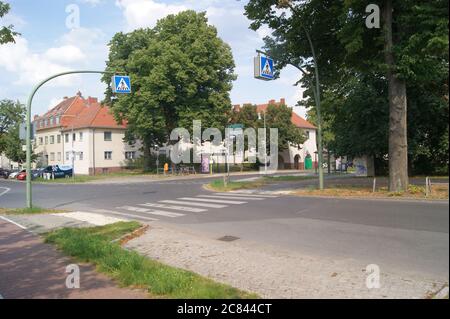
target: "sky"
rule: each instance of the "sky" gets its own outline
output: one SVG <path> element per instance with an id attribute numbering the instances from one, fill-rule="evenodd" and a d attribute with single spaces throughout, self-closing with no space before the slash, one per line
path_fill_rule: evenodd
<path id="1" fill-rule="evenodd" d="M 232 103 L 237 104 L 249 103 L 261 104 L 273 99 L 285 98 L 289 106 L 295 106 L 302 97 L 302 88 L 294 86 L 300 77 L 299 71 L 291 67 L 285 68 L 281 73 L 280 78 L 274 81 L 262 81 L 253 78 L 253 58 L 256 54 L 255 50 L 263 46 L 263 37 L 270 33 L 270 29 L 264 28 L 256 32 L 249 29 L 250 22 L 244 15 L 245 0 L 69 0 L 3 0 L 11 5 L 11 12 L 0 20 L 0 26 L 13 24 L 21 36 L 17 38 L 15 44 L 0 45 L 0 99 L 12 99 L 25 103 L 34 85 L 46 77 L 59 72 L 83 69 L 104 70 L 108 54 L 108 43 L 116 32 L 129 32 L 137 28 L 154 26 L 158 20 L 168 15 L 189 9 L 206 12 L 210 24 L 217 28 L 219 36 L 231 46 L 236 65 L 235 72 L 238 77 L 230 94 Z M 103 98 L 106 85 L 100 81 L 100 75 L 90 74 L 82 75 L 67 75 L 48 82 L 38 91 L 33 101 L 32 114 L 42 114 L 55 105 L 66 96 L 73 96 L 80 90 L 84 97 L 91 96 Z M 306 111 L 299 107 L 294 107 L 297 113 L 304 116 Z"/>

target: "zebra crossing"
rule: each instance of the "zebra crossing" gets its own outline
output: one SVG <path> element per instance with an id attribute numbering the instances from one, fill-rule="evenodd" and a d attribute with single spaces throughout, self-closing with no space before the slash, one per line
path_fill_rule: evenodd
<path id="1" fill-rule="evenodd" d="M 202 194 L 192 197 L 182 197 L 171 199 L 160 200 L 156 202 L 149 202 L 130 205 L 125 205 L 117 207 L 113 210 L 101 209 L 94 210 L 94 212 L 100 213 L 106 215 L 120 216 L 126 219 L 149 221 L 157 221 L 162 217 L 171 219 L 185 216 L 188 214 L 202 214 L 207 213 L 215 209 L 221 209 L 238 205 L 244 205 L 253 202 L 257 202 L 279 197 L 278 195 L 272 195 L 263 193 L 249 192 L 236 192 Z"/>

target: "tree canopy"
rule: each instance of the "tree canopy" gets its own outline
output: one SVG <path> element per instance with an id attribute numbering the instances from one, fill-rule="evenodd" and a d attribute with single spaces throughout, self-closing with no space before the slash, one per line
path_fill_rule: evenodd
<path id="1" fill-rule="evenodd" d="M 216 28 L 208 24 L 205 13 L 197 13 L 193 11 L 185 11 L 175 15 L 170 15 L 158 21 L 154 28 L 136 30 L 130 33 L 117 33 L 110 43 L 110 51 L 107 63 L 107 71 L 125 72 L 131 76 L 132 94 L 114 97 L 110 88 L 106 93 L 106 101 L 112 105 L 112 110 L 117 120 L 126 120 L 128 124 L 128 136 L 142 139 L 146 153 L 151 147 L 168 142 L 171 131 L 179 126 L 192 131 L 192 120 L 202 120 L 202 127 L 216 127 L 222 130 L 228 121 L 231 110 L 231 104 L 229 93 L 232 87 L 232 82 L 236 77 L 234 73 L 234 62 L 230 47 L 218 37 Z M 110 80 L 108 75 L 102 79 L 109 84 Z"/>
<path id="2" fill-rule="evenodd" d="M 402 171 L 408 163 L 401 154 L 408 153 L 410 172 L 417 172 L 418 160 L 448 166 L 448 143 L 444 142 L 448 136 L 448 111 L 448 0 L 422 1 L 400 1 L 382 0 L 369 2 L 379 5 L 383 14 L 381 28 L 368 29 L 365 23 L 367 2 L 354 0 L 345 1 L 323 0 L 300 1 L 276 0 L 250 0 L 246 7 L 246 14 L 252 21 L 251 28 L 255 30 L 266 25 L 274 32 L 265 39 L 265 50 L 276 59 L 278 71 L 289 64 L 306 71 L 298 83 L 306 88 L 305 99 L 299 103 L 307 107 L 310 121 L 315 121 L 313 90 L 314 63 L 305 30 L 309 33 L 315 48 L 320 73 L 321 91 L 323 96 L 322 107 L 325 146 L 343 155 L 372 154 L 385 157 L 389 154 L 389 159 L 398 163 L 389 171 Z M 441 158 L 434 162 L 432 152 Z M 397 182 L 399 176 L 395 176 L 392 182 Z M 402 138 L 407 132 L 407 142 Z"/>
<path id="3" fill-rule="evenodd" d="M 15 102 L 11 100 L 2 100 L 0 103 L 0 154 L 3 153 L 10 159 L 17 162 L 23 162 L 25 158 L 25 152 L 22 151 L 22 142 L 19 137 L 19 126 L 24 121 L 25 109 L 24 105 L 17 101 Z"/>
<path id="4" fill-rule="evenodd" d="M 15 42 L 14 37 L 18 35 L 19 35 L 19 33 L 14 31 L 13 26 L 14 25 L 9 25 L 7 26 L 0 26 L 0 44 L 10 43 L 11 42 Z M 7 3 L 0 1 L 0 18 L 3 18 L 10 10 L 10 5 Z"/>

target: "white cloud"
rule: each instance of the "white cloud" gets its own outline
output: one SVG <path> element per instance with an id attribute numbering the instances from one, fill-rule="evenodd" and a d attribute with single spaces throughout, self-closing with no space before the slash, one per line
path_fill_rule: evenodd
<path id="1" fill-rule="evenodd" d="M 80 0 L 78 1 L 84 4 L 88 4 L 94 7 L 104 2 L 103 0 Z"/>
<path id="2" fill-rule="evenodd" d="M 123 12 L 126 22 L 126 28 L 128 31 L 145 27 L 152 27 L 156 24 L 157 20 L 162 18 L 170 14 L 175 14 L 188 9 L 185 5 L 176 5 L 160 3 L 150 0 L 117 0 L 116 5 L 123 10 Z"/>
<path id="3" fill-rule="evenodd" d="M 66 63 L 71 63 L 79 61 L 85 59 L 86 57 L 79 47 L 72 45 L 63 45 L 65 46 L 56 47 L 48 49 L 44 54 L 46 58 L 52 61 Z"/>
<path id="4" fill-rule="evenodd" d="M 67 67 L 61 64 L 55 62 L 48 58 L 45 54 L 33 53 L 29 48 L 27 40 L 24 38 L 18 38 L 15 44 L 11 44 L 11 43 L 0 46 L 0 66 L 13 74 L 17 75 L 17 79 L 12 83 L 19 85 L 35 84 L 46 77 L 59 72 L 68 71 Z M 63 79 L 59 79 L 52 82 L 52 85 L 63 86 L 67 85 L 68 81 Z"/>

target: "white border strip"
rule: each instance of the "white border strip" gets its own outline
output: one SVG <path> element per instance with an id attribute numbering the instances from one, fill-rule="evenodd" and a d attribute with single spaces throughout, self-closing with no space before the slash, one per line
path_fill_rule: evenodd
<path id="1" fill-rule="evenodd" d="M 6 189 L 4 191 L 0 193 L 0 197 L 1 196 L 9 192 L 11 189 L 7 187 L 0 187 L 0 189 Z"/>
<path id="2" fill-rule="evenodd" d="M 27 229 L 26 227 L 15 222 L 3 216 L 0 216 L 0 219 L 2 219 L 15 225 L 22 229 L 26 230 Z"/>

